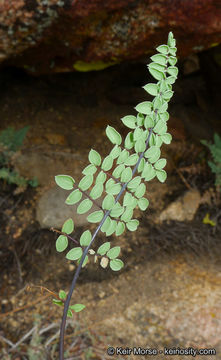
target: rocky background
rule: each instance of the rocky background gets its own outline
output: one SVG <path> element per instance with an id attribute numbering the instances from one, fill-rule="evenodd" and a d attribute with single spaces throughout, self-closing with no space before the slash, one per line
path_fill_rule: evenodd
<path id="1" fill-rule="evenodd" d="M 169 31 L 173 32 L 179 48 L 178 56 L 182 58 L 188 55 L 208 49 L 220 43 L 221 35 L 221 10 L 218 0 L 172 0 L 168 1 L 160 0 L 80 0 L 1 0 L 0 5 L 0 62 L 4 65 L 8 64 L 22 68 L 33 74 L 63 72 L 76 70 L 85 71 L 104 68 L 109 66 L 127 61 L 139 61 L 146 58 L 158 44 L 165 42 Z"/>

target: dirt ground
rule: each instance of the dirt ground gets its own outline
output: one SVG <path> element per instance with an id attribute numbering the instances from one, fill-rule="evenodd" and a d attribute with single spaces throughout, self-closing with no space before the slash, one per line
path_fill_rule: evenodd
<path id="1" fill-rule="evenodd" d="M 33 78 L 16 69 L 3 69 L 0 74 L 0 131 L 12 125 L 17 129 L 31 125 L 20 154 L 38 154 L 39 168 L 26 163 L 21 168 L 24 176 L 38 176 L 40 180 L 37 188 L 28 187 L 24 192 L 16 194 L 16 187 L 1 181 L 0 194 L 0 256 L 1 286 L 0 299 L 1 309 L 0 342 L 2 359 L 57 359 L 58 332 L 62 313 L 60 308 L 53 305 L 51 300 L 60 289 L 68 290 L 73 276 L 74 265 L 55 250 L 56 234 L 47 229 L 41 229 L 36 219 L 37 201 L 44 191 L 54 185 L 54 177 L 60 171 L 55 159 L 61 154 L 76 154 L 81 158 L 75 171 L 78 178 L 91 146 L 105 156 L 110 148 L 105 135 L 105 127 L 109 124 L 117 128 L 125 136 L 125 129 L 120 121 L 121 117 L 130 113 L 135 105 L 146 98 L 141 87 L 148 81 L 145 64 L 124 64 L 101 72 L 62 74 Z M 169 284 L 174 277 L 172 288 L 176 293 L 184 271 L 189 287 L 193 277 L 200 273 L 201 281 L 212 281 L 220 285 L 220 271 L 221 267 L 220 248 L 221 229 L 220 222 L 220 197 L 214 186 L 214 177 L 207 165 L 208 151 L 200 144 L 199 139 L 211 139 L 214 132 L 220 132 L 219 101 L 216 91 L 219 83 L 214 73 L 214 62 L 210 60 L 211 76 L 205 75 L 204 62 L 213 55 L 206 53 L 201 57 L 199 69 L 190 74 L 185 74 L 185 63 L 180 63 L 181 74 L 176 86 L 171 108 L 170 130 L 173 135 L 173 144 L 163 151 L 168 159 L 168 179 L 165 186 L 151 181 L 148 190 L 151 206 L 146 213 L 136 212 L 141 224 L 136 233 L 127 232 L 119 238 L 125 268 L 118 274 L 91 264 L 81 272 L 75 294 L 75 302 L 87 304 L 87 310 L 75 315 L 67 330 L 66 343 L 69 348 L 68 359 L 107 359 L 106 350 L 109 344 L 124 344 L 126 336 L 130 337 L 130 346 L 142 340 L 132 322 L 111 328 L 110 321 L 117 323 L 126 306 L 151 302 L 162 303 L 162 314 L 166 307 L 165 298 L 170 304 Z M 202 196 L 207 192 L 209 200 L 200 206 L 192 222 L 177 222 L 158 224 L 157 217 L 165 207 L 190 188 L 197 188 Z M 173 334 L 156 327 L 152 334 L 148 333 L 150 343 L 154 346 L 177 345 Z M 44 154 L 53 154 L 53 166 L 44 168 L 40 162 Z M 207 212 L 216 222 L 216 226 L 203 225 L 202 220 Z M 119 239 L 111 235 L 110 240 L 114 244 L 119 245 Z M 153 312 L 149 312 L 149 326 L 154 323 Z M 82 232 L 82 228 L 77 228 L 76 237 Z M 99 234 L 97 245 L 104 240 Z M 134 311 L 143 316 L 139 307 Z M 31 329 L 29 336 L 25 337 Z"/>

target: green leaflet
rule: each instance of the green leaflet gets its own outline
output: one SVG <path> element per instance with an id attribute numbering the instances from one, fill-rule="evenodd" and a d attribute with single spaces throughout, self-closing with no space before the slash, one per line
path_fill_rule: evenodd
<path id="1" fill-rule="evenodd" d="M 115 199 L 113 195 L 109 194 L 107 194 L 102 203 L 102 208 L 105 210 L 109 210 L 113 208 L 111 207 L 113 207 L 115 203 Z"/>
<path id="2" fill-rule="evenodd" d="M 136 127 L 136 117 L 132 115 L 127 115 L 129 116 L 126 116 L 121 119 L 125 126 L 131 129 L 135 129 Z"/>
<path id="3" fill-rule="evenodd" d="M 63 306 L 63 302 L 60 300 L 54 299 L 51 301 L 55 304 L 59 306 Z"/>
<path id="4" fill-rule="evenodd" d="M 79 312 L 83 310 L 85 307 L 85 305 L 81 304 L 73 304 L 75 305 L 71 305 L 69 308 L 75 312 Z"/>
<path id="5" fill-rule="evenodd" d="M 110 261 L 110 267 L 113 271 L 117 271 L 121 270 L 121 269 L 124 265 L 123 261 L 119 259 L 114 259 Z"/>
<path id="6" fill-rule="evenodd" d="M 146 187 L 144 183 L 141 183 L 137 188 L 134 194 L 137 198 L 141 198 L 145 193 L 146 191 Z"/>
<path id="7" fill-rule="evenodd" d="M 149 203 L 148 199 L 144 198 L 140 198 L 138 201 L 138 206 L 142 211 L 146 210 L 149 205 Z"/>
<path id="8" fill-rule="evenodd" d="M 146 116 L 145 120 L 144 121 L 144 125 L 146 129 L 154 127 L 155 123 L 155 121 L 153 117 L 154 116 Z"/>
<path id="9" fill-rule="evenodd" d="M 111 126 L 107 126 L 106 130 L 106 134 L 109 139 L 113 144 L 120 145 L 122 141 L 121 135 L 112 127 Z"/>
<path id="10" fill-rule="evenodd" d="M 156 152 L 155 155 L 154 155 L 151 157 L 149 157 L 148 162 L 152 164 L 154 164 L 160 157 L 160 151 L 158 152 Z"/>
<path id="11" fill-rule="evenodd" d="M 144 168 L 145 164 L 145 160 L 146 159 L 142 158 L 138 167 L 138 172 L 142 172 Z"/>
<path id="12" fill-rule="evenodd" d="M 128 168 L 125 168 L 121 174 L 121 182 L 124 183 L 125 183 L 131 180 L 132 178 L 132 171 L 130 167 L 126 167 Z"/>
<path id="13" fill-rule="evenodd" d="M 137 126 L 140 126 L 138 127 L 143 126 L 144 120 L 144 115 L 140 113 L 138 113 L 137 116 Z"/>
<path id="14" fill-rule="evenodd" d="M 134 145 L 133 134 L 132 132 L 129 132 L 126 137 L 125 139 L 125 143 L 124 144 L 126 149 L 130 149 L 133 148 Z"/>
<path id="15" fill-rule="evenodd" d="M 159 155 L 160 157 L 160 151 L 159 147 L 155 146 L 151 146 L 145 153 L 144 155 L 146 159 L 147 157 L 148 159 L 154 156 Z"/>
<path id="16" fill-rule="evenodd" d="M 166 45 L 161 45 L 157 47 L 156 50 L 161 53 L 164 54 L 168 54 L 169 50 L 169 47 Z"/>
<path id="17" fill-rule="evenodd" d="M 145 180 L 145 181 L 149 181 L 153 179 L 156 175 L 156 171 L 151 164 L 147 163 L 146 162 L 144 169 L 142 173 L 142 178 L 146 179 Z"/>
<path id="18" fill-rule="evenodd" d="M 159 114 L 164 113 L 168 108 L 168 102 L 167 101 L 163 101 L 162 99 L 162 104 L 159 109 Z"/>
<path id="19" fill-rule="evenodd" d="M 98 184 L 96 183 L 103 184 L 106 180 L 107 176 L 103 171 L 99 171 L 101 172 L 97 175 L 96 182 L 95 180 L 96 184 Z"/>
<path id="20" fill-rule="evenodd" d="M 101 165 L 102 170 L 107 171 L 111 169 L 113 165 L 113 158 L 109 155 L 106 157 L 105 157 L 102 163 L 102 167 Z"/>
<path id="21" fill-rule="evenodd" d="M 139 221 L 135 219 L 134 219 L 130 220 L 130 221 L 126 223 L 126 228 L 127 226 L 128 230 L 133 231 L 137 230 L 138 224 L 139 226 Z"/>
<path id="22" fill-rule="evenodd" d="M 73 317 L 73 315 L 71 309 L 69 308 L 67 312 L 67 317 Z"/>
<path id="23" fill-rule="evenodd" d="M 155 138 L 156 140 L 156 135 L 152 133 L 149 140 L 149 148 L 151 146 L 155 146 L 156 145 L 156 141 Z"/>
<path id="24" fill-rule="evenodd" d="M 121 149 L 118 145 L 114 145 L 116 146 L 111 150 L 110 155 L 113 159 L 117 158 L 120 154 L 121 153 Z"/>
<path id="25" fill-rule="evenodd" d="M 68 244 L 68 240 L 66 236 L 62 235 L 61 235 L 57 238 L 56 243 L 56 249 L 58 252 L 62 252 L 63 251 L 67 248 Z"/>
<path id="26" fill-rule="evenodd" d="M 153 77 L 157 80 L 161 80 L 165 78 L 165 76 L 163 72 L 158 70 L 154 68 L 149 68 L 149 71 Z"/>
<path id="27" fill-rule="evenodd" d="M 158 94 L 162 96 L 162 93 L 163 93 L 167 90 L 170 89 L 170 85 L 166 84 L 165 78 L 163 81 L 162 79 L 159 83 L 159 91 L 161 94 Z"/>
<path id="28" fill-rule="evenodd" d="M 143 85 L 144 90 L 148 92 L 151 95 L 156 96 L 158 93 L 158 85 L 154 83 L 150 83 L 148 84 L 144 86 Z"/>
<path id="29" fill-rule="evenodd" d="M 101 158 L 100 154 L 96 151 L 92 149 L 91 149 L 89 153 L 88 160 L 89 158 L 90 163 L 91 163 L 96 166 L 99 166 L 101 163 Z"/>
<path id="30" fill-rule="evenodd" d="M 153 101 L 153 108 L 154 110 L 159 109 L 162 105 L 162 100 L 160 96 L 157 96 Z"/>
<path id="31" fill-rule="evenodd" d="M 169 113 L 167 112 L 162 113 L 160 115 L 160 119 L 164 121 L 168 121 L 169 117 Z"/>
<path id="32" fill-rule="evenodd" d="M 93 182 L 93 176 L 91 175 L 86 175 L 88 176 L 84 176 L 79 183 L 79 185 L 78 185 L 81 190 L 84 191 L 89 189 Z"/>
<path id="33" fill-rule="evenodd" d="M 163 181 L 164 183 L 167 177 L 167 174 L 165 170 L 156 170 L 156 175 L 159 181 L 163 183 Z"/>
<path id="34" fill-rule="evenodd" d="M 125 230 L 125 224 L 122 222 L 118 222 L 116 227 L 116 231 L 115 232 L 116 236 L 120 236 Z"/>
<path id="35" fill-rule="evenodd" d="M 165 80 L 167 84 L 174 84 L 176 80 L 176 77 L 175 76 L 171 76 L 167 78 L 165 79 L 167 80 Z"/>
<path id="36" fill-rule="evenodd" d="M 172 76 L 177 77 L 178 73 L 178 68 L 174 66 L 171 66 L 167 68 L 167 72 Z"/>
<path id="37" fill-rule="evenodd" d="M 170 100 L 170 99 L 173 95 L 173 91 L 169 90 L 166 91 L 162 94 L 163 98 L 164 99 L 168 101 Z"/>
<path id="38" fill-rule="evenodd" d="M 172 140 L 172 138 L 171 134 L 167 133 L 162 135 L 161 136 L 162 141 L 166 144 L 170 144 Z"/>
<path id="39" fill-rule="evenodd" d="M 156 136 L 155 139 L 155 146 L 160 147 L 161 147 L 161 146 L 163 142 L 160 136 Z"/>
<path id="40" fill-rule="evenodd" d="M 120 192 L 121 188 L 121 184 L 114 184 L 110 186 L 108 186 L 106 187 L 106 191 L 107 193 L 112 195 L 116 195 Z"/>
<path id="41" fill-rule="evenodd" d="M 90 193 L 90 197 L 95 200 L 96 199 L 97 199 L 102 195 L 104 187 L 103 184 L 98 182 L 99 183 L 96 183 L 94 187 L 92 189 Z"/>
<path id="42" fill-rule="evenodd" d="M 136 152 L 136 153 L 140 153 L 144 151 L 145 151 L 146 146 L 145 142 L 146 141 L 141 138 L 137 140 L 134 147 Z"/>
<path id="43" fill-rule="evenodd" d="M 87 255 L 84 260 L 83 265 L 82 263 L 82 268 L 85 267 L 89 260 L 88 257 L 88 255 Z M 81 260 L 82 256 L 77 260 L 77 261 L 78 266 Z"/>
<path id="44" fill-rule="evenodd" d="M 171 32 L 169 32 L 168 37 L 168 46 L 171 47 L 175 47 L 176 43 L 176 41 L 173 36 L 173 33 Z"/>
<path id="45" fill-rule="evenodd" d="M 123 206 L 129 206 L 132 200 L 132 196 L 133 198 L 132 194 L 126 191 L 124 195 L 123 204 Z"/>
<path id="46" fill-rule="evenodd" d="M 56 176 L 55 177 L 55 181 L 59 187 L 60 187 L 66 190 L 72 190 L 73 188 L 73 184 L 74 186 L 75 181 L 71 176 L 65 175 L 58 175 Z"/>
<path id="47" fill-rule="evenodd" d="M 173 56 L 170 56 L 168 60 L 171 66 L 174 66 L 177 62 L 177 58 Z"/>
<path id="48" fill-rule="evenodd" d="M 107 217 L 107 218 L 101 228 L 101 231 L 105 233 L 108 229 L 111 223 L 111 221 L 110 217 Z"/>
<path id="49" fill-rule="evenodd" d="M 167 61 L 167 56 L 166 56 L 162 54 L 157 54 L 153 56 L 152 55 L 151 60 L 154 62 L 160 64 L 164 66 L 166 65 Z"/>
<path id="50" fill-rule="evenodd" d="M 65 299 L 67 295 L 65 291 L 61 290 L 59 292 L 59 298 L 63 300 Z"/>
<path id="51" fill-rule="evenodd" d="M 114 186 L 112 185 L 116 184 L 115 180 L 111 178 L 106 182 L 105 186 L 106 190 L 108 187 Z"/>
<path id="52" fill-rule="evenodd" d="M 71 219 L 67 219 L 63 225 L 62 228 L 62 232 L 66 233 L 67 234 L 71 234 L 73 232 L 74 228 L 74 223 L 72 219 L 70 218 Z"/>
<path id="53" fill-rule="evenodd" d="M 140 137 L 141 139 L 143 132 L 143 130 L 139 127 L 137 127 L 134 131 L 134 136 L 133 137 L 136 142 Z"/>
<path id="54" fill-rule="evenodd" d="M 149 70 L 152 69 L 157 70 L 163 73 L 165 72 L 165 66 L 162 65 L 154 62 L 153 62 L 149 64 L 148 63 Z"/>
<path id="55" fill-rule="evenodd" d="M 128 206 L 122 215 L 121 218 L 122 221 L 126 222 L 130 221 L 133 215 L 133 208 L 132 208 L 129 206 Z"/>
<path id="56" fill-rule="evenodd" d="M 162 158 L 163 159 L 160 159 L 156 162 L 154 166 L 155 168 L 155 169 L 159 170 L 163 169 L 166 165 L 167 162 L 166 159 Z"/>
<path id="57" fill-rule="evenodd" d="M 117 218 L 122 215 L 124 211 L 124 207 L 121 206 L 119 202 L 117 202 L 113 207 L 110 213 L 110 216 L 113 218 Z"/>
<path id="58" fill-rule="evenodd" d="M 169 52 L 172 56 L 176 56 L 176 54 L 177 48 L 175 47 L 171 47 L 169 48 Z"/>
<path id="59" fill-rule="evenodd" d="M 82 255 L 82 251 L 83 252 L 81 247 L 77 247 L 72 249 L 66 254 L 66 258 L 69 260 L 75 260 L 79 259 Z"/>
<path id="60" fill-rule="evenodd" d="M 110 248 L 110 242 L 106 242 L 100 246 L 97 251 L 98 254 L 102 256 L 105 255 Z"/>
<path id="61" fill-rule="evenodd" d="M 129 156 L 124 163 L 126 166 L 134 166 L 137 162 L 139 158 L 140 157 L 136 154 L 133 154 Z"/>
<path id="62" fill-rule="evenodd" d="M 103 218 L 104 213 L 103 212 L 102 210 L 99 210 L 94 212 L 90 214 L 89 214 L 87 218 L 88 222 L 92 223 L 96 223 L 100 222 Z"/>
<path id="63" fill-rule="evenodd" d="M 114 170 L 112 175 L 114 176 L 112 177 L 118 178 L 120 177 L 122 173 L 125 168 L 125 165 L 123 164 L 121 164 L 117 166 Z"/>
<path id="64" fill-rule="evenodd" d="M 93 204 L 91 200 L 89 199 L 85 199 L 78 205 L 77 209 L 77 213 L 79 214 L 83 214 L 89 211 L 91 208 Z"/>
<path id="65" fill-rule="evenodd" d="M 120 246 L 116 246 L 114 247 L 109 250 L 108 250 L 107 254 L 106 254 L 109 259 L 113 259 L 117 258 L 117 257 L 120 253 Z"/>
<path id="66" fill-rule="evenodd" d="M 141 181 L 141 177 L 139 176 L 134 177 L 131 181 L 130 181 L 128 185 L 127 184 L 128 189 L 132 190 L 136 188 L 137 188 Z"/>
<path id="67" fill-rule="evenodd" d="M 119 164 L 124 163 L 129 156 L 129 152 L 125 149 L 124 149 L 119 156 L 117 160 L 117 164 Z"/>
<path id="68" fill-rule="evenodd" d="M 152 103 L 149 101 L 145 101 L 139 104 L 135 107 L 136 111 L 146 115 L 150 114 L 152 110 Z"/>
<path id="69" fill-rule="evenodd" d="M 97 167 L 95 165 L 91 164 L 90 164 L 81 172 L 85 175 L 95 175 L 93 174 L 97 171 Z"/>
<path id="70" fill-rule="evenodd" d="M 110 223 L 108 228 L 107 229 L 105 233 L 106 233 L 106 236 L 110 236 L 111 235 L 115 232 L 117 225 L 117 221 L 115 220 L 110 219 Z"/>
<path id="71" fill-rule="evenodd" d="M 74 191 L 70 193 L 65 202 L 66 204 L 71 205 L 72 205 L 80 201 L 82 197 L 82 192 L 78 189 L 74 190 Z"/>
<path id="72" fill-rule="evenodd" d="M 80 238 L 80 245 L 83 246 L 88 246 L 92 238 L 91 232 L 88 230 L 87 230 L 83 232 Z"/>

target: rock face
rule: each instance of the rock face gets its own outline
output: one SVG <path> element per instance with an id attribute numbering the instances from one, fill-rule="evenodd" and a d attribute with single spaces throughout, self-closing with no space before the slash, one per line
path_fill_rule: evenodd
<path id="1" fill-rule="evenodd" d="M 189 0 L 185 1 L 179 0 L 168 1 L 158 0 L 142 0 L 138 1 L 130 0 L 83 0 L 79 1 L 65 0 L 1 0 L 0 5 L 0 61 L 7 65 L 19 66 L 34 74 L 78 70 L 84 71 L 100 69 L 125 60 L 138 60 L 143 58 L 158 45 L 166 41 L 168 31 L 173 31 L 178 43 L 180 57 L 204 50 L 219 43 L 221 35 L 220 9 L 217 0 Z"/>
<path id="2" fill-rule="evenodd" d="M 90 320 L 96 330 L 108 334 L 108 343 L 114 347 L 131 348 L 136 347 L 158 349 L 157 359 L 182 360 L 189 358 L 200 360 L 202 356 L 189 357 L 181 351 L 177 355 L 165 356 L 164 349 L 182 349 L 191 347 L 194 349 L 207 348 L 216 350 L 216 355 L 207 356 L 211 359 L 220 359 L 221 343 L 220 339 L 221 323 L 221 312 L 220 289 L 221 279 L 219 270 L 207 259 L 200 258 L 187 262 L 175 254 L 172 260 L 160 258 L 145 263 L 129 270 L 126 277 L 120 275 L 109 282 L 109 286 L 105 287 L 105 297 L 90 303 L 96 313 L 96 318 L 91 316 Z M 96 283 L 96 294 L 100 293 L 104 288 Z M 139 357 L 132 355 L 127 359 L 134 360 Z M 144 356 L 140 359 L 145 359 L 149 356 Z M 86 311 L 83 316 L 87 316 Z"/>
<path id="3" fill-rule="evenodd" d="M 185 221 L 189 221 L 193 220 L 193 219 L 201 201 L 201 197 L 199 191 L 195 189 L 187 191 L 184 195 L 185 196 L 180 197 L 166 208 L 160 215 L 159 220 L 161 221 L 168 220 Z"/>
<path id="4" fill-rule="evenodd" d="M 78 204 L 70 206 L 65 204 L 65 201 L 69 194 L 66 190 L 61 189 L 57 187 L 55 187 L 45 192 L 39 200 L 37 206 L 37 212 L 36 210 L 37 219 L 40 224 L 41 228 L 50 228 L 52 227 L 61 228 L 63 224 L 68 218 L 72 218 L 76 226 L 83 226 L 88 224 L 87 217 L 90 213 L 100 209 L 94 205 L 93 205 L 90 211 L 85 214 L 81 215 L 77 214 L 77 208 Z M 84 195 L 82 199 L 86 198 Z"/>

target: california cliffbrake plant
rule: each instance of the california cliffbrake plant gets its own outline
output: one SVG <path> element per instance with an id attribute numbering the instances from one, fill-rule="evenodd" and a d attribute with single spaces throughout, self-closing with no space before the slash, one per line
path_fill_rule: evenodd
<path id="1" fill-rule="evenodd" d="M 178 74 L 176 53 L 176 43 L 172 33 L 170 31 L 167 44 L 157 47 L 158 53 L 151 57 L 152 62 L 148 66 L 150 74 L 156 79 L 158 83 L 149 83 L 143 87 L 145 91 L 154 97 L 153 101 L 144 101 L 136 106 L 137 116 L 131 115 L 126 116 L 121 119 L 124 125 L 130 129 L 123 143 L 120 134 L 112 126 L 107 126 L 106 135 L 113 145 L 111 152 L 103 160 L 98 152 L 93 149 L 88 153 L 89 164 L 82 172 L 83 176 L 78 185 L 70 175 L 56 175 L 55 180 L 57 185 L 66 190 L 72 190 L 65 201 L 69 206 L 79 202 L 77 209 L 78 214 L 83 214 L 89 211 L 98 198 L 103 197 L 102 205 L 99 210 L 88 215 L 87 219 L 89 223 L 98 223 L 97 228 L 93 234 L 88 230 L 83 232 L 79 241 L 71 237 L 74 230 L 74 222 L 71 218 L 66 220 L 56 242 L 56 251 L 61 252 L 67 249 L 69 240 L 77 244 L 66 255 L 67 259 L 77 261 L 78 265 L 68 295 L 63 291 L 58 292 L 60 300 L 53 301 L 59 305 L 64 306 L 60 335 L 60 342 L 59 359 L 63 360 L 65 323 L 67 315 L 72 316 L 72 310 L 76 312 L 81 311 L 85 306 L 81 304 L 69 305 L 74 288 L 81 269 L 88 263 L 89 259 L 93 257 L 95 263 L 99 258 L 100 264 L 104 269 L 108 264 L 113 271 L 119 271 L 124 265 L 122 260 L 118 258 L 120 251 L 120 246 L 111 247 L 111 242 L 106 242 L 97 249 L 91 248 L 100 229 L 107 237 L 113 234 L 120 236 L 126 228 L 130 231 L 136 231 L 140 221 L 133 219 L 133 211 L 137 206 L 143 211 L 147 209 L 149 202 L 144 196 L 146 191 L 145 181 L 149 181 L 156 177 L 161 183 L 166 180 L 167 175 L 165 169 L 166 159 L 160 158 L 161 154 L 160 148 L 163 143 L 170 144 L 172 137 L 167 131 L 167 122 L 169 118 L 168 110 L 168 103 L 173 95 L 172 86 L 176 80 Z M 82 200 L 82 194 L 86 195 L 86 199 Z M 90 190 L 89 195 L 85 192 Z"/>
<path id="2" fill-rule="evenodd" d="M 210 151 L 213 159 L 213 163 L 212 161 L 208 161 L 208 165 L 210 166 L 212 172 L 215 173 L 216 178 L 215 185 L 220 188 L 221 184 L 221 138 L 216 132 L 214 135 L 214 143 L 212 144 L 205 140 L 201 140 L 201 143 L 209 148 Z"/>

